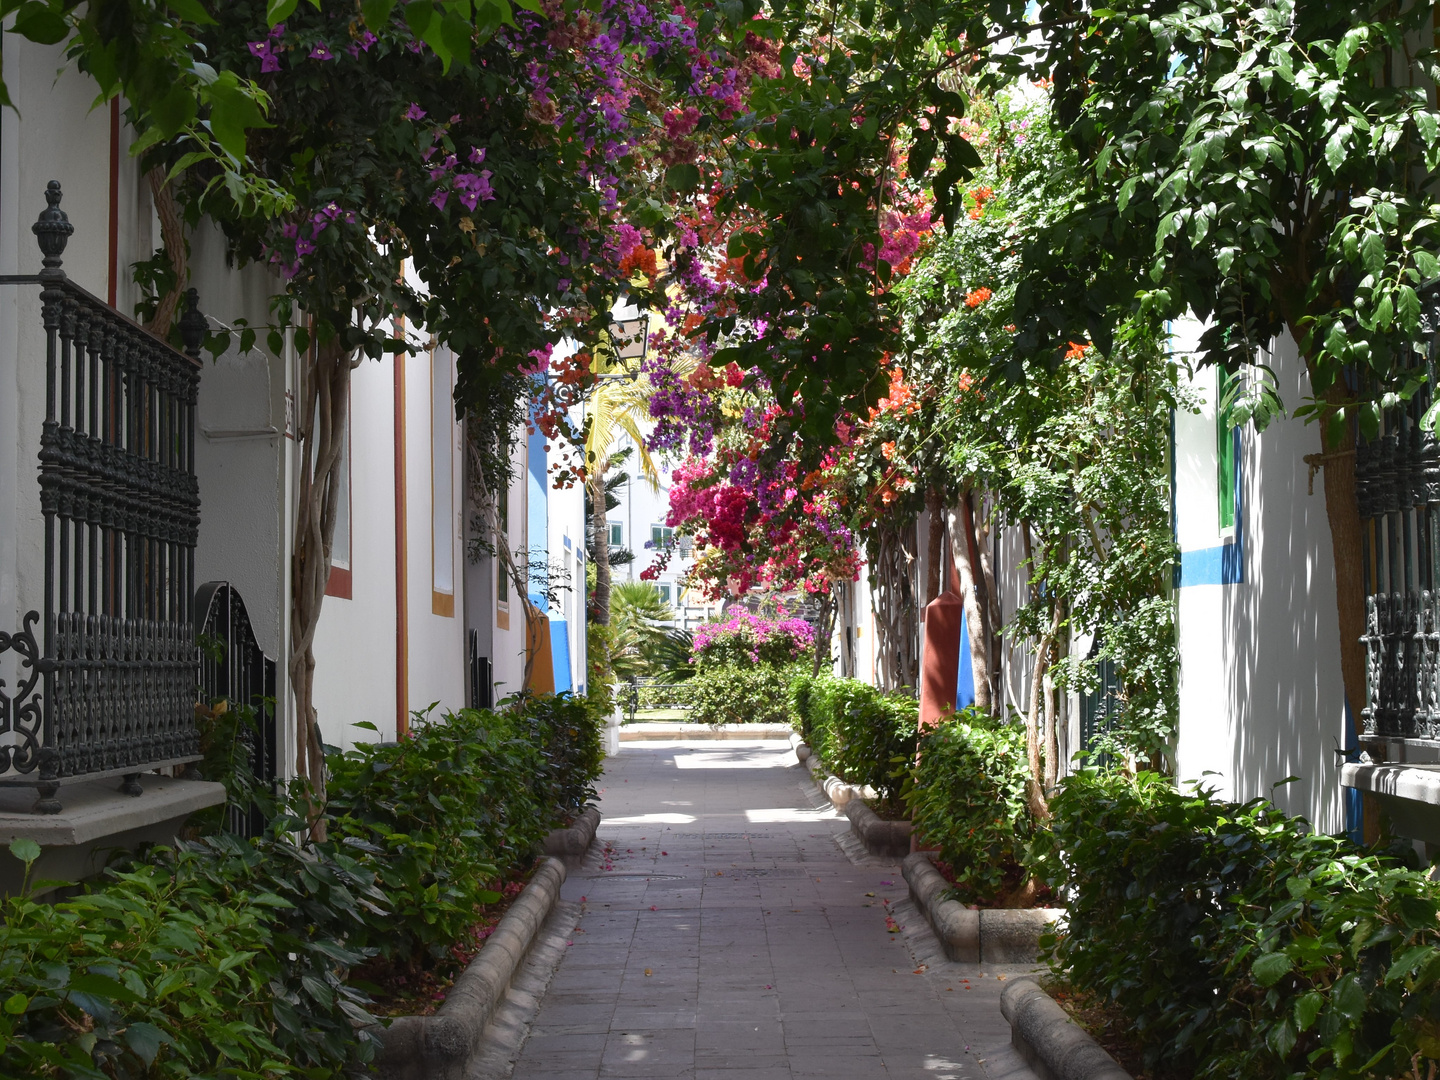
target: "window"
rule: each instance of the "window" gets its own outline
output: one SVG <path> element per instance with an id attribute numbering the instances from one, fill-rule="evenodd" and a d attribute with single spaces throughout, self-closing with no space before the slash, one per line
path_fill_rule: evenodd
<path id="1" fill-rule="evenodd" d="M 613 548 L 623 547 L 623 524 L 618 522 L 608 523 L 609 533 L 609 546 Z"/>
<path id="2" fill-rule="evenodd" d="M 1232 391 L 1233 377 L 1223 368 L 1218 368 L 1216 403 L 1217 475 L 1217 502 L 1219 531 L 1222 537 L 1228 539 L 1234 536 L 1236 521 L 1236 501 L 1238 482 L 1238 470 L 1237 453 L 1238 431 L 1229 421 L 1228 397 Z"/>
<path id="3" fill-rule="evenodd" d="M 455 571 L 454 456 L 455 422 L 452 352 L 442 346 L 431 351 L 432 517 L 432 613 L 451 618 L 454 614 Z"/>
<path id="4" fill-rule="evenodd" d="M 682 535 L 679 541 L 679 554 L 682 559 L 687 559 L 691 557 L 693 546 L 693 540 L 691 536 L 687 535 Z"/>
<path id="5" fill-rule="evenodd" d="M 665 548 L 671 543 L 674 533 L 674 528 L 658 525 L 651 525 L 651 546 L 657 550 Z"/>
<path id="6" fill-rule="evenodd" d="M 347 408 L 340 453 L 331 477 L 331 482 L 337 487 L 336 520 L 331 552 L 331 568 L 325 591 L 327 596 L 350 599 L 353 595 L 352 560 L 353 535 L 351 497 L 351 408 Z"/>
<path id="7" fill-rule="evenodd" d="M 657 587 L 661 600 L 668 606 L 671 602 L 672 598 L 672 587 L 668 584 L 658 584 Z"/>

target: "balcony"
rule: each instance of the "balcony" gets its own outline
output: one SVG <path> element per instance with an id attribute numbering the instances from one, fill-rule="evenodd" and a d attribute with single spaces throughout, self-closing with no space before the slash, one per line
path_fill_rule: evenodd
<path id="1" fill-rule="evenodd" d="M 177 350 L 67 279 L 61 259 L 73 228 L 61 208 L 61 185 L 49 183 L 46 207 L 33 227 L 43 256 L 40 274 L 0 279 L 8 287 L 39 286 L 45 337 L 45 417 L 39 436 L 38 468 L 43 531 L 43 603 L 10 632 L 0 632 L 0 837 L 30 836 L 47 848 L 39 872 L 68 878 L 87 871 L 103 848 L 166 836 L 193 810 L 224 801 L 221 786 L 155 774 L 175 772 L 200 759 L 200 739 L 195 712 L 199 681 L 194 566 L 200 504 L 194 466 L 195 406 L 206 323 L 192 289 L 180 328 L 186 351 Z"/>

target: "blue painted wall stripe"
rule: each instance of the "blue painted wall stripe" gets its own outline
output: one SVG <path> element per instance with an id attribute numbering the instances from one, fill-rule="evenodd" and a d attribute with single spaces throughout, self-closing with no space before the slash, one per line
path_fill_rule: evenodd
<path id="1" fill-rule="evenodd" d="M 1244 544 L 1245 522 L 1244 514 L 1242 460 L 1240 452 L 1240 431 L 1237 427 L 1232 433 L 1235 440 L 1236 477 L 1235 482 L 1235 533 L 1233 542 L 1209 548 L 1181 552 L 1175 576 L 1175 587 L 1213 584 L 1230 585 L 1244 582 Z"/>

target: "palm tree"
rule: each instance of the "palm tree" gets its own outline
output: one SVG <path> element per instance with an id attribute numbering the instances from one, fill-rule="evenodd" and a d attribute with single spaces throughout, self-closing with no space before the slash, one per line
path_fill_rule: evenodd
<path id="1" fill-rule="evenodd" d="M 655 491 L 659 491 L 659 472 L 645 444 L 645 437 L 640 425 L 649 415 L 650 386 L 639 379 L 611 349 L 597 349 L 591 368 L 600 380 L 590 400 L 591 412 L 585 445 L 587 474 L 586 483 L 591 505 L 592 540 L 596 573 L 594 604 L 597 622 L 609 625 L 611 576 L 609 557 L 606 474 L 620 436 L 627 436 L 636 449 L 640 473 Z"/>

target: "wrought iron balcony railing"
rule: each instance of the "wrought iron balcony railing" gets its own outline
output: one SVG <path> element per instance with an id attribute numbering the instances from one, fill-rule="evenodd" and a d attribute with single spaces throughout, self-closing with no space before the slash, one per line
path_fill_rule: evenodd
<path id="1" fill-rule="evenodd" d="M 27 613 L 18 632 L 0 635 L 0 651 L 18 654 L 20 674 L 11 689 L 0 683 L 0 782 L 20 780 L 37 785 L 37 813 L 57 813 L 62 779 L 122 775 L 122 790 L 139 795 L 139 774 L 200 757 L 195 708 L 198 671 L 194 611 L 194 555 L 200 519 L 194 443 L 199 354 L 207 326 L 192 288 L 180 325 L 183 353 L 71 282 L 62 268 L 62 256 L 73 227 L 60 207 L 61 185 L 49 182 L 46 207 L 33 227 L 43 258 L 38 276 L 4 278 L 5 285 L 39 284 L 46 341 L 46 413 L 39 448 L 40 505 L 44 524 L 44 609 Z"/>

